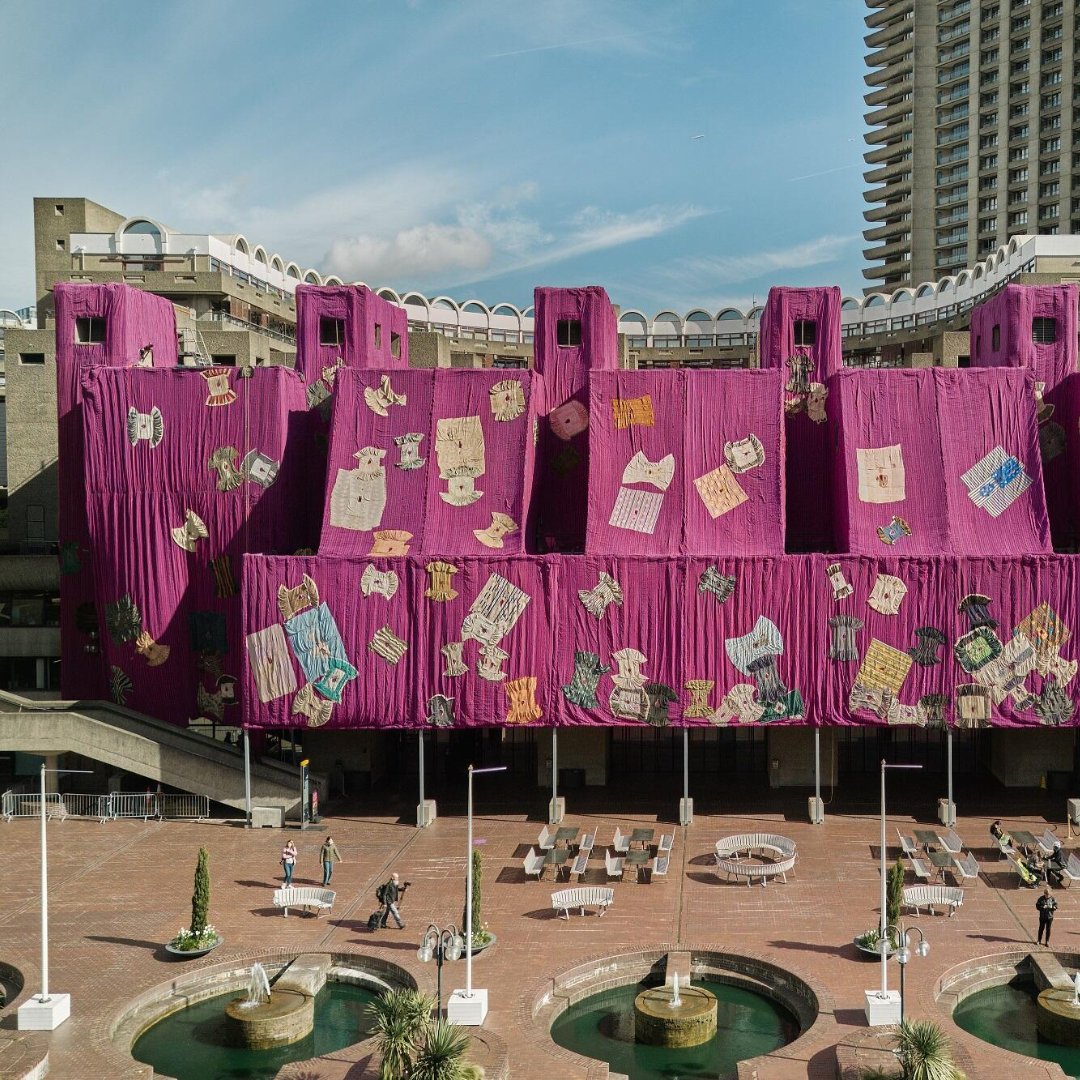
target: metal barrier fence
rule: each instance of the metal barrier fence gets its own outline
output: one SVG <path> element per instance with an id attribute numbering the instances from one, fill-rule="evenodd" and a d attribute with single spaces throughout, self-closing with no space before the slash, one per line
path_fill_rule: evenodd
<path id="1" fill-rule="evenodd" d="M 70 817 L 105 821 L 123 818 L 170 820 L 186 819 L 201 820 L 209 817 L 209 797 L 201 795 L 115 792 L 107 795 L 70 793 L 45 793 L 46 817 L 63 819 Z M 0 798 L 0 812 L 6 822 L 18 817 L 35 817 L 41 814 L 41 793 L 21 793 L 8 790 Z"/>

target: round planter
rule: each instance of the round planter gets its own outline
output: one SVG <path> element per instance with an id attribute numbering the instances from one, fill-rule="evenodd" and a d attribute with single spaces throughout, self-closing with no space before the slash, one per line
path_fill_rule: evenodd
<path id="1" fill-rule="evenodd" d="M 877 945 L 869 947 L 859 943 L 858 936 L 852 941 L 856 948 L 863 957 L 868 957 L 880 961 L 881 951 Z M 897 950 L 890 943 L 887 956 L 890 960 Z"/>
<path id="2" fill-rule="evenodd" d="M 473 945 L 471 949 L 471 955 L 476 956 L 493 946 L 497 940 L 497 936 L 493 933 L 489 932 L 489 939 L 485 944 L 479 945 Z"/>
<path id="3" fill-rule="evenodd" d="M 210 945 L 200 949 L 188 950 L 184 950 L 177 948 L 170 944 L 165 945 L 166 952 L 173 957 L 180 959 L 190 959 L 204 956 L 220 945 L 224 940 L 219 934 L 214 942 Z"/>

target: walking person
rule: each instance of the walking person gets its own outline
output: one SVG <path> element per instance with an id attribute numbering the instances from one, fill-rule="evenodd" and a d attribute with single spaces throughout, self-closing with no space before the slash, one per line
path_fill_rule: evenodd
<path id="1" fill-rule="evenodd" d="M 1051 895 L 1049 886 L 1044 886 L 1043 893 L 1036 902 L 1036 907 L 1039 913 L 1038 944 L 1049 946 L 1053 919 L 1058 904 L 1055 898 Z"/>
<path id="2" fill-rule="evenodd" d="M 327 836 L 325 841 L 321 848 L 320 857 L 323 868 L 323 887 L 328 886 L 331 882 L 333 870 L 333 864 L 335 860 L 341 862 L 341 857 L 331 836 Z"/>
<path id="3" fill-rule="evenodd" d="M 405 925 L 401 918 L 398 903 L 403 896 L 406 889 L 410 886 L 411 882 L 402 883 L 398 873 L 394 872 L 391 878 L 383 887 L 382 901 L 384 906 L 380 922 L 380 928 L 386 928 L 388 917 L 392 916 L 398 928 L 404 929 Z"/>
<path id="4" fill-rule="evenodd" d="M 283 847 L 281 854 L 281 862 L 284 872 L 284 887 L 290 887 L 292 883 L 292 879 L 297 856 L 297 850 L 291 839 Z"/>

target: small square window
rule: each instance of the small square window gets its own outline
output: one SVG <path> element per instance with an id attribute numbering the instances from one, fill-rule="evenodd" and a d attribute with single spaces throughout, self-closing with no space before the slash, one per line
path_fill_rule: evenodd
<path id="1" fill-rule="evenodd" d="M 380 323 L 374 323 L 374 345 L 375 349 L 381 349 L 382 345 L 382 328 Z"/>
<path id="2" fill-rule="evenodd" d="M 56 250 L 62 252 L 66 250 L 66 240 L 62 238 L 58 238 L 56 241 Z"/>
<path id="3" fill-rule="evenodd" d="M 794 320 L 793 326 L 794 342 L 794 346 L 812 346 L 816 344 L 816 333 L 817 325 L 815 320 Z"/>
<path id="4" fill-rule="evenodd" d="M 212 364 L 215 366 L 228 366 L 232 367 L 236 366 L 237 359 L 235 354 L 212 354 L 211 357 Z"/>
<path id="5" fill-rule="evenodd" d="M 390 338 L 390 349 L 391 355 L 395 358 L 400 358 L 401 354 L 401 335 L 391 331 Z"/>
<path id="6" fill-rule="evenodd" d="M 1000 351 L 1000 325 L 994 325 L 992 329 L 991 340 L 991 347 L 994 352 Z"/>
<path id="7" fill-rule="evenodd" d="M 64 216 L 64 204 L 54 204 L 54 215 L 60 217 Z"/>
<path id="8" fill-rule="evenodd" d="M 75 344 L 86 344 L 105 343 L 105 319 L 101 317 L 84 317 L 75 319 Z"/>
<path id="9" fill-rule="evenodd" d="M 1054 343 L 1056 340 L 1056 319 L 1051 317 L 1034 317 L 1032 324 L 1032 338 L 1034 343 Z"/>
<path id="10" fill-rule="evenodd" d="M 557 345 L 561 347 L 577 347 L 581 345 L 581 324 L 579 320 L 557 320 Z"/>
<path id="11" fill-rule="evenodd" d="M 45 353 L 19 353 L 19 363 L 26 365 L 45 365 Z"/>
<path id="12" fill-rule="evenodd" d="M 344 342 L 344 320 L 322 316 L 320 320 L 320 345 L 329 346 L 341 346 Z"/>

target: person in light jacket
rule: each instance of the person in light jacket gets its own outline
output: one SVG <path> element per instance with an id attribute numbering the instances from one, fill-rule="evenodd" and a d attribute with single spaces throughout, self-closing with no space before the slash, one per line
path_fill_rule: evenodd
<path id="1" fill-rule="evenodd" d="M 325 841 L 321 848 L 320 857 L 323 868 L 323 886 L 325 887 L 329 885 L 331 881 L 334 861 L 342 862 L 341 857 L 331 836 L 327 836 Z"/>
<path id="2" fill-rule="evenodd" d="M 280 861 L 284 871 L 284 887 L 290 887 L 292 883 L 292 878 L 296 862 L 297 854 L 297 850 L 291 839 L 289 840 L 282 849 Z"/>

